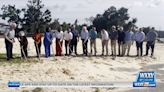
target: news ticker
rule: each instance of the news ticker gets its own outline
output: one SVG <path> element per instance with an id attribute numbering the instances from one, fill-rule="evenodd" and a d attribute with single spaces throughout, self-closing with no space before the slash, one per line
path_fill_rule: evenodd
<path id="1" fill-rule="evenodd" d="M 61 81 L 59 82 L 8 82 L 8 87 L 62 87 L 66 88 L 73 87 L 73 88 L 78 87 L 133 87 L 133 83 L 123 82 L 80 82 L 74 81 L 76 82 L 66 81 L 68 82 L 64 81 L 65 82 Z"/>
<path id="2" fill-rule="evenodd" d="M 73 87 L 71 88 L 80 87 L 104 87 L 102 88 L 107 87 L 156 87 L 156 73 L 153 71 L 145 71 L 143 72 L 139 72 L 137 78 L 134 82 L 106 82 L 98 81 L 88 82 L 82 81 L 84 82 L 80 81 L 64 81 L 48 82 L 43 81 L 39 82 L 27 82 L 13 81 L 9 81 L 7 85 L 9 86 L 7 87 L 59 87 L 68 88 Z"/>

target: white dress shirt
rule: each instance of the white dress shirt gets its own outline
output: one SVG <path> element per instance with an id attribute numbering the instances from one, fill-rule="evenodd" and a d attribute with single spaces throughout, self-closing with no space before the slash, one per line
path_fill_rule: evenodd
<path id="1" fill-rule="evenodd" d="M 73 39 L 73 34 L 71 32 L 65 31 L 64 34 L 64 40 L 68 41 Z"/>
<path id="2" fill-rule="evenodd" d="M 88 30 L 83 31 L 82 29 L 81 34 L 81 39 L 88 40 L 89 39 L 89 35 Z"/>
<path id="3" fill-rule="evenodd" d="M 55 33 L 56 40 L 57 39 L 63 40 L 64 36 L 63 31 L 58 32 L 57 30 Z"/>
<path id="4" fill-rule="evenodd" d="M 105 30 L 103 33 L 101 30 L 101 36 L 102 40 L 109 40 L 109 35 L 107 31 Z"/>

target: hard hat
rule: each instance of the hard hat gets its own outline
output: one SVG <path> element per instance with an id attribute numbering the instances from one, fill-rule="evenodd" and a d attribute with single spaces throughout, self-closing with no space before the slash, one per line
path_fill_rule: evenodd
<path id="1" fill-rule="evenodd" d="M 18 35 L 21 36 L 25 36 L 25 32 L 24 31 L 20 31 Z"/>

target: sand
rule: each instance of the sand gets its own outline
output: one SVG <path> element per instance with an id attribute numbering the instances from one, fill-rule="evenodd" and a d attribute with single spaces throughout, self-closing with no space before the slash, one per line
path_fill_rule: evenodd
<path id="1" fill-rule="evenodd" d="M 87 57 L 83 56 L 77 56 L 79 57 L 71 56 L 54 57 L 46 58 L 44 56 L 44 47 L 42 43 L 42 54 L 41 61 L 34 63 L 36 62 L 27 62 L 19 64 L 0 63 L 0 92 L 22 92 L 23 90 L 27 90 L 30 92 L 36 88 L 17 88 L 15 89 L 11 88 L 7 88 L 7 87 L 6 83 L 9 81 L 23 81 L 27 82 L 38 81 L 102 81 L 125 82 L 132 82 L 136 80 L 137 73 L 140 71 L 148 71 L 152 70 L 157 72 L 157 80 L 160 85 L 156 88 L 143 89 L 123 88 L 99 88 L 101 89 L 93 88 L 75 88 L 77 89 L 69 88 L 42 88 L 41 90 L 44 92 L 164 92 L 161 90 L 164 90 L 163 86 L 164 80 L 164 56 L 163 58 L 164 52 L 164 44 L 160 43 L 157 43 L 155 49 L 155 57 L 151 58 L 150 56 L 146 57 L 134 57 L 135 54 L 136 56 L 136 51 L 135 44 L 133 44 L 133 45 L 130 52 L 131 57 L 117 57 L 114 61 L 111 56 L 100 56 L 101 54 L 101 43 L 100 39 L 97 39 L 97 44 L 98 56 L 91 56 Z M 29 56 L 32 57 L 33 55 L 33 59 L 38 60 L 38 59 L 34 57 L 36 54 L 34 43 L 32 39 L 33 38 L 28 38 L 29 43 L 28 50 Z M 20 48 L 17 39 L 15 44 L 14 42 L 13 53 L 18 55 L 19 57 L 20 55 Z M 0 38 L 0 52 L 1 54 L 6 52 L 5 48 L 4 39 Z M 81 41 L 79 41 L 78 46 L 78 53 L 82 55 L 82 46 Z M 53 43 L 53 47 L 52 55 L 55 51 L 55 47 Z M 64 45 L 63 47 L 63 54 L 65 54 Z M 111 51 L 110 48 L 110 42 L 109 45 L 109 51 Z M 144 53 L 145 51 L 145 42 L 144 44 Z"/>

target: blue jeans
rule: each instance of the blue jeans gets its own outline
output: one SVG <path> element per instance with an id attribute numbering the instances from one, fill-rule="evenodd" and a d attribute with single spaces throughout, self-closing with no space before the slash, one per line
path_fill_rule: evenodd
<path id="1" fill-rule="evenodd" d="M 50 50 L 50 44 L 44 44 L 45 48 L 45 57 L 49 57 L 51 55 Z"/>

